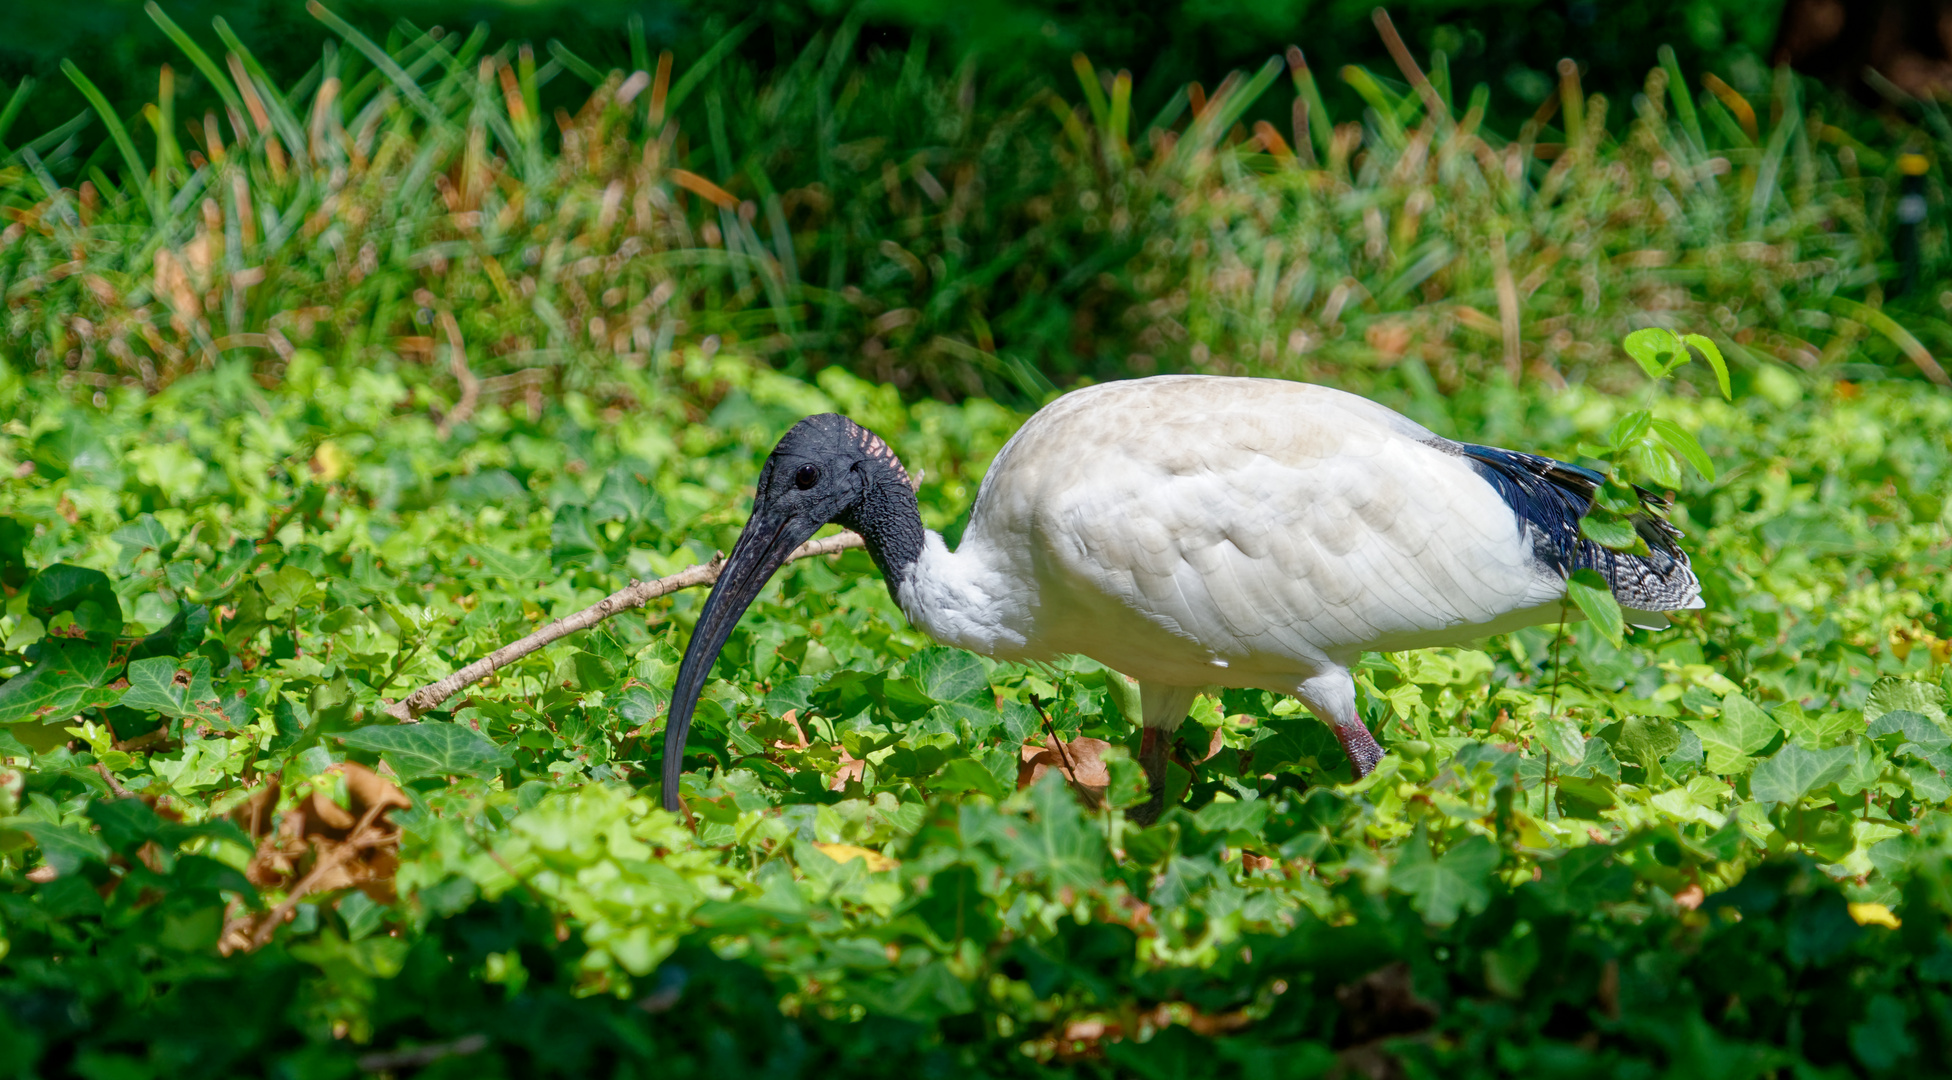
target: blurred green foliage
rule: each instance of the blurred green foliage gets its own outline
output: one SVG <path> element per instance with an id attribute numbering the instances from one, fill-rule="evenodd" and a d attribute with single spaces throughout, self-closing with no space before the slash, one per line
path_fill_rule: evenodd
<path id="1" fill-rule="evenodd" d="M 857 59 L 865 27 L 855 20 L 816 34 L 782 67 L 754 67 L 737 54 L 756 21 L 682 62 L 641 42 L 631 68 L 607 69 L 557 42 L 537 53 L 474 31 L 374 39 L 319 9 L 340 38 L 302 80 L 280 85 L 233 32 L 220 62 L 183 26 L 157 18 L 228 105 L 194 120 L 180 113 L 174 82 L 99 146 L 70 123 L 23 144 L 0 172 L 0 275 L 10 302 L 3 347 L 89 382 L 132 380 L 154 388 L 223 354 L 254 355 L 268 380 L 296 344 L 336 354 L 428 356 L 458 335 L 474 376 L 574 385 L 618 355 L 649 357 L 686 342 L 733 342 L 800 374 L 836 364 L 915 393 L 1038 401 L 1053 383 L 1164 370 L 1243 371 L 1354 379 L 1403 363 L 1445 392 L 1496 369 L 1510 378 L 1638 380 L 1616 343 L 1650 321 L 1715 332 L 1740 364 L 1946 377 L 1929 350 L 1952 340 L 1941 298 L 1914 289 L 1892 313 L 1882 308 L 1898 148 L 1786 73 L 1738 87 L 1665 57 L 1633 95 L 1594 94 L 1569 68 L 1542 109 L 1511 132 L 1490 127 L 1488 86 L 1465 92 L 1438 63 L 1407 69 L 1416 85 L 1351 64 L 1332 74 L 1295 54 L 1178 94 L 1149 122 L 1135 111 L 1133 81 L 1074 56 L 1070 90 L 1059 93 L 936 63 L 926 41 Z M 1916 250 L 1926 276 L 1949 266 L 1940 187 L 1932 181 Z M 1358 94 L 1362 108 L 1338 112 L 1321 92 L 1332 82 Z M 117 115 L 105 101 L 75 123 Z M 99 90 L 74 66 L 64 80 Z M 1271 104 L 1282 122 L 1251 119 Z"/>
<path id="2" fill-rule="evenodd" d="M 831 32 L 850 11 L 863 22 L 862 55 L 873 49 L 904 51 L 917 33 L 935 41 L 950 66 L 969 56 L 995 77 L 1046 85 L 1064 83 L 1074 51 L 1137 73 L 1136 105 L 1149 116 L 1188 81 L 1210 79 L 1236 66 L 1251 67 L 1289 43 L 1303 44 L 1319 61 L 1388 67 L 1387 53 L 1369 18 L 1373 4 L 1322 0 L 1175 2 L 1154 5 L 1002 0 L 955 4 L 885 0 L 852 5 L 834 0 L 769 0 L 757 4 L 705 0 L 422 0 L 347 0 L 327 6 L 369 35 L 384 42 L 399 24 L 463 31 L 485 23 L 497 41 L 530 40 L 539 50 L 551 38 L 603 66 L 632 64 L 632 36 L 640 31 L 652 52 L 670 47 L 683 56 L 700 54 L 733 26 L 750 19 L 761 29 L 740 45 L 741 58 L 762 68 L 783 65 L 818 31 Z M 1615 91 L 1635 83 L 1663 44 L 1674 46 L 1689 67 L 1755 70 L 1774 34 L 1780 3 L 1739 4 L 1721 0 L 1669 0 L 1647 4 L 1603 4 L 1579 0 L 1414 0 L 1390 7 L 1403 33 L 1420 54 L 1442 51 L 1459 86 L 1484 82 L 1500 90 L 1494 117 L 1514 123 L 1552 93 L 1560 58 L 1577 58 L 1593 85 Z M 130 112 L 152 97 L 157 65 L 173 63 L 184 77 L 185 104 L 199 110 L 219 102 L 143 12 L 143 0 L 95 0 L 84 4 L 21 4 L 8 11 L 0 41 L 0 94 L 31 76 L 40 86 L 26 106 L 20 130 L 46 131 L 85 108 L 84 99 L 60 77 L 59 61 L 69 59 L 93 75 L 112 103 Z M 178 24 L 199 29 L 219 17 L 253 47 L 273 79 L 282 84 L 300 78 L 332 35 L 306 13 L 303 0 L 176 0 L 163 6 Z M 1360 107 L 1355 93 L 1333 85 L 1326 93 L 1339 107 Z"/>

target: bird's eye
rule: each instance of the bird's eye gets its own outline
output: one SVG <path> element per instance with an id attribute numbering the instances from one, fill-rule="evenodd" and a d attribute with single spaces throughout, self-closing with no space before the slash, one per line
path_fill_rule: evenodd
<path id="1" fill-rule="evenodd" d="M 815 486 L 820 481 L 820 471 L 818 467 L 811 464 L 800 466 L 795 475 L 795 483 L 797 488 L 801 490 L 808 490 Z"/>

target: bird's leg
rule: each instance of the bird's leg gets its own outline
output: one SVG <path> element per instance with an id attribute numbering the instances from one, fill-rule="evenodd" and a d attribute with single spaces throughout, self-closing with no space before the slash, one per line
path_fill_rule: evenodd
<path id="1" fill-rule="evenodd" d="M 1385 753 L 1369 731 L 1357 718 L 1345 723 L 1334 724 L 1334 731 L 1339 742 L 1353 764 L 1355 777 L 1359 779 L 1369 774 L 1381 760 Z"/>
<path id="2" fill-rule="evenodd" d="M 1152 825 L 1163 811 L 1166 799 L 1170 747 L 1173 733 L 1185 718 L 1197 693 L 1195 688 L 1173 687 L 1141 682 L 1142 727 L 1139 760 L 1148 783 L 1149 797 L 1146 803 L 1127 811 L 1128 820 L 1140 825 Z"/>
<path id="3" fill-rule="evenodd" d="M 1157 727 L 1146 726 L 1142 728 L 1139 760 L 1148 784 L 1149 796 L 1146 803 L 1128 810 L 1127 818 L 1137 824 L 1148 825 L 1154 823 L 1163 811 L 1166 792 L 1166 775 L 1170 735 Z"/>
<path id="4" fill-rule="evenodd" d="M 1385 753 L 1361 721 L 1356 711 L 1353 679 L 1347 670 L 1337 666 L 1302 682 L 1295 695 L 1321 720 L 1330 726 L 1352 764 L 1355 778 L 1359 779 L 1373 771 Z"/>

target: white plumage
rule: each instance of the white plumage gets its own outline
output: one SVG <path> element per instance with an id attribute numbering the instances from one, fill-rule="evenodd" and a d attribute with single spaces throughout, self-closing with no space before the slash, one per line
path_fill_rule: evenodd
<path id="1" fill-rule="evenodd" d="M 1157 795 L 1165 771 L 1162 732 L 1177 727 L 1198 691 L 1215 685 L 1292 693 L 1334 729 L 1362 773 L 1382 754 L 1357 717 L 1350 667 L 1363 652 L 1456 644 L 1565 616 L 1565 575 L 1573 565 L 1594 565 L 1615 580 L 1637 575 L 1634 607 L 1654 596 L 1672 608 L 1699 605 L 1698 586 L 1664 524 L 1643 523 L 1653 557 L 1617 556 L 1577 538 L 1576 517 L 1590 507 L 1592 474 L 1542 458 L 1450 442 L 1377 403 L 1341 391 L 1295 382 L 1198 376 L 1166 376 L 1100 385 L 1068 394 L 1033 416 L 1002 450 L 985 477 L 958 550 L 921 528 L 910 495 L 905 504 L 869 475 L 856 502 L 827 515 L 864 532 L 900 606 L 915 625 L 939 641 L 1003 659 L 1034 660 L 1081 653 L 1140 680 L 1147 737 L 1142 752 Z M 791 500 L 779 477 L 835 468 L 825 443 L 851 444 L 867 433 L 838 418 L 811 418 L 783 439 L 768 467 L 742 547 L 760 524 L 770 482 Z M 893 461 L 878 439 L 869 461 Z"/>

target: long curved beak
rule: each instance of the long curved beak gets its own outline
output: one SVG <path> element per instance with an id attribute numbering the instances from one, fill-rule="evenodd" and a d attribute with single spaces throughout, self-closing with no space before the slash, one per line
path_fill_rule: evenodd
<path id="1" fill-rule="evenodd" d="M 790 516 L 766 505 L 757 504 L 710 594 L 694 630 L 678 673 L 668 715 L 664 745 L 662 803 L 667 811 L 679 809 L 679 782 L 686 739 L 700 693 L 717 657 L 737 623 L 761 589 L 792 553 L 826 522 Z"/>

